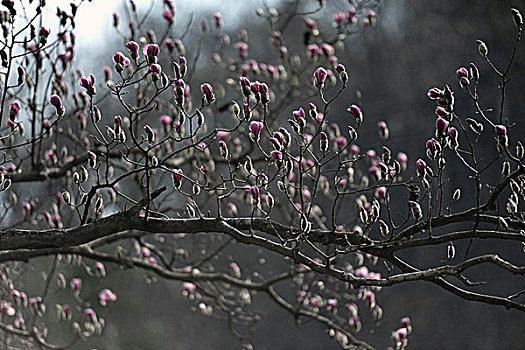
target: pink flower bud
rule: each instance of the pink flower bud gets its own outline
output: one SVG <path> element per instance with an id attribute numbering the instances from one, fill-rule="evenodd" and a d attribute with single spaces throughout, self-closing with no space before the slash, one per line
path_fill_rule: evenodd
<path id="1" fill-rule="evenodd" d="M 400 340 L 400 341 L 404 341 L 407 338 L 408 334 L 407 328 L 403 327 L 404 328 L 399 328 L 396 332 L 397 335 Z"/>
<path id="2" fill-rule="evenodd" d="M 135 59 L 138 57 L 139 53 L 139 46 L 136 42 L 132 41 L 130 41 L 125 44 L 126 48 L 129 50 L 131 58 Z"/>
<path id="3" fill-rule="evenodd" d="M 337 307 L 338 303 L 337 299 L 334 299 L 332 298 L 327 301 L 329 302 L 327 302 L 329 306 L 333 308 Z"/>
<path id="4" fill-rule="evenodd" d="M 499 136 L 506 136 L 507 134 L 507 130 L 505 126 L 503 125 L 496 125 L 495 128 L 496 134 Z"/>
<path id="5" fill-rule="evenodd" d="M 89 77 L 81 76 L 79 79 L 78 84 L 85 89 L 86 89 L 86 91 L 89 96 L 93 96 L 96 92 L 95 85 L 95 78 L 92 73 L 91 75 L 90 73 Z"/>
<path id="6" fill-rule="evenodd" d="M 186 292 L 190 294 L 194 292 L 196 288 L 196 285 L 190 282 L 183 282 L 183 290 Z"/>
<path id="7" fill-rule="evenodd" d="M 150 72 L 157 74 L 161 74 L 162 70 L 161 66 L 158 64 L 151 64 L 149 68 Z"/>
<path id="8" fill-rule="evenodd" d="M 40 27 L 39 32 L 39 36 L 47 38 L 50 34 L 51 33 L 51 29 L 43 27 Z"/>
<path id="9" fill-rule="evenodd" d="M 177 180 L 180 181 L 182 181 L 183 177 L 183 171 L 180 169 L 174 169 L 172 172 L 172 177 Z"/>
<path id="10" fill-rule="evenodd" d="M 72 279 L 70 284 L 72 289 L 75 291 L 79 291 L 81 289 L 82 285 L 82 280 L 79 278 L 76 278 Z"/>
<path id="11" fill-rule="evenodd" d="M 166 10 L 162 12 L 162 16 L 168 23 L 172 23 L 173 21 L 174 15 L 172 11 Z"/>
<path id="12" fill-rule="evenodd" d="M 113 60 L 115 64 L 118 64 L 123 68 L 127 67 L 130 63 L 130 60 L 120 52 L 116 51 L 113 56 Z"/>
<path id="13" fill-rule="evenodd" d="M 438 136 L 443 135 L 445 134 L 445 130 L 446 130 L 449 124 L 449 122 L 444 119 L 440 117 L 439 117 L 436 122 L 436 132 Z"/>
<path id="14" fill-rule="evenodd" d="M 110 79 L 111 81 L 112 76 L 112 72 L 110 68 L 106 66 L 103 68 L 103 72 L 105 80 L 107 83 Z"/>
<path id="15" fill-rule="evenodd" d="M 13 101 L 9 106 L 9 110 L 10 114 L 9 116 L 12 122 L 13 121 L 14 121 L 16 117 L 19 113 L 21 109 L 21 106 L 19 101 Z"/>
<path id="16" fill-rule="evenodd" d="M 259 202 L 260 194 L 260 191 L 258 186 L 251 186 L 250 188 L 250 192 L 254 203 L 256 206 Z"/>
<path id="17" fill-rule="evenodd" d="M 305 18 L 304 21 L 307 27 L 311 29 L 317 28 L 316 27 L 316 21 L 310 18 Z"/>
<path id="18" fill-rule="evenodd" d="M 437 99 L 441 96 L 442 92 L 442 91 L 435 87 L 433 88 L 432 88 L 427 92 L 427 96 L 432 99 Z"/>
<path id="19" fill-rule="evenodd" d="M 160 51 L 160 49 L 158 45 L 154 44 L 148 44 L 143 47 L 143 54 L 148 56 L 155 57 L 159 55 Z M 128 48 L 129 50 L 129 47 Z"/>
<path id="20" fill-rule="evenodd" d="M 456 74 L 457 78 L 460 79 L 463 77 L 468 78 L 468 70 L 464 67 L 459 67 L 461 68 L 457 69 Z"/>
<path id="21" fill-rule="evenodd" d="M 277 150 L 274 150 L 270 152 L 271 156 L 276 160 L 281 161 L 283 157 L 281 152 Z"/>
<path id="22" fill-rule="evenodd" d="M 252 121 L 250 124 L 249 128 L 252 133 L 258 138 L 260 137 L 260 134 L 264 126 L 262 122 Z"/>
<path id="23" fill-rule="evenodd" d="M 347 110 L 354 118 L 358 119 L 362 119 L 362 113 L 359 107 L 355 105 L 351 105 L 351 106 L 347 108 Z"/>
<path id="24" fill-rule="evenodd" d="M 122 126 L 122 121 L 123 123 L 122 117 L 120 115 L 116 115 L 115 117 L 114 115 L 114 124 L 117 125 Z"/>
<path id="25" fill-rule="evenodd" d="M 385 197 L 385 196 L 387 192 L 386 187 L 382 186 L 376 189 L 375 195 L 377 198 L 381 198 Z"/>
<path id="26" fill-rule="evenodd" d="M 205 83 L 201 85 L 201 90 L 204 95 L 205 98 L 208 103 L 212 103 L 215 99 L 212 86 L 209 83 Z"/>
<path id="27" fill-rule="evenodd" d="M 61 99 L 59 96 L 54 94 L 50 98 L 50 103 L 58 110 L 62 108 L 63 106 Z"/>
<path id="28" fill-rule="evenodd" d="M 90 151 L 88 151 L 88 162 L 90 166 L 90 167 L 94 168 L 96 165 L 96 161 L 97 159 L 96 154 Z"/>
<path id="29" fill-rule="evenodd" d="M 449 114 L 443 107 L 439 106 L 438 106 L 435 111 L 435 113 L 438 117 L 447 118 Z"/>
<path id="30" fill-rule="evenodd" d="M 416 163 L 418 170 L 419 175 L 422 176 L 425 174 L 425 170 L 427 167 L 427 165 L 425 161 L 421 159 L 418 159 L 416 162 Z"/>
<path id="31" fill-rule="evenodd" d="M 447 131 L 448 136 L 452 139 L 457 140 L 458 135 L 457 133 L 457 129 L 453 127 L 449 127 Z"/>
<path id="32" fill-rule="evenodd" d="M 99 293 L 99 297 L 100 303 L 102 306 L 106 306 L 109 301 L 115 301 L 117 300 L 117 296 L 109 289 L 104 289 Z"/>
<path id="33" fill-rule="evenodd" d="M 315 83 L 316 87 L 321 88 L 323 87 L 327 76 L 327 72 L 324 68 L 320 67 L 314 72 Z"/>

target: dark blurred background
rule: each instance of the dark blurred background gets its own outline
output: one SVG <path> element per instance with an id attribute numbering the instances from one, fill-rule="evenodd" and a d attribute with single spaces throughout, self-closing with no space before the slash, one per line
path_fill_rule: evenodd
<path id="1" fill-rule="evenodd" d="M 491 59 L 499 68 L 505 65 L 513 47 L 516 33 L 509 9 L 514 6 L 525 12 L 525 1 L 437 1 L 391 0 L 382 2 L 378 10 L 377 26 L 348 39 L 342 61 L 346 62 L 351 81 L 339 110 L 356 101 L 356 90 L 361 90 L 365 121 L 360 138 L 361 147 L 375 147 L 377 121 L 384 120 L 389 124 L 391 135 L 388 145 L 394 151 L 404 151 L 409 154 L 412 168 L 416 158 L 424 156 L 424 142 L 434 134 L 434 103 L 425 96 L 429 88 L 449 84 L 456 93 L 456 111 L 463 116 L 474 116 L 474 110 L 464 91 L 459 88 L 455 74 L 457 68 L 475 61 L 481 72 L 480 92 L 483 108 L 496 108 L 500 95 L 495 77 L 478 53 L 475 39 L 481 39 L 487 43 Z M 525 314 L 500 307 L 464 301 L 428 282 L 404 283 L 385 289 L 378 296 L 379 303 L 385 310 L 384 319 L 372 334 L 361 334 L 366 339 L 384 349 L 390 345 L 390 332 L 398 327 L 400 317 L 410 316 L 414 328 L 408 344 L 410 349 L 523 349 L 525 342 Z M 198 313 L 189 311 L 190 304 L 181 296 L 181 283 L 161 280 L 149 284 L 142 271 L 112 271 L 104 283 L 118 294 L 118 302 L 111 306 L 104 337 L 82 344 L 77 348 L 124 349 L 239 349 L 240 344 L 229 331 L 225 321 L 205 317 Z M 257 349 L 307 349 L 336 348 L 335 344 L 326 336 L 324 328 L 313 322 L 296 328 L 293 318 L 276 307 L 263 296 L 256 296 L 254 308 L 262 310 L 266 317 L 258 323 L 250 343 Z M 261 4 L 257 1 L 247 1 L 230 11 L 233 2 L 224 1 L 223 5 L 207 4 L 196 12 L 197 23 L 200 15 L 210 16 L 215 11 L 222 11 L 228 30 L 236 31 L 235 27 L 249 29 L 250 41 L 264 45 L 265 38 L 257 38 L 258 33 L 266 34 L 265 23 L 255 17 L 254 9 Z M 523 42 L 518 51 L 507 90 L 506 117 L 512 122 L 524 123 L 525 119 L 525 46 Z M 497 283 L 494 290 L 518 291 L 525 288 L 524 280 L 494 269 L 484 269 L 468 276 L 475 278 Z M 525 257 L 518 243 L 491 247 L 516 264 L 525 264 Z M 426 259 L 444 259 L 444 251 L 407 251 L 414 263 L 424 266 Z M 467 189 L 472 185 L 452 161 L 447 169 L 452 184 Z M 256 251 L 251 248 L 237 246 L 239 260 Z M 177 18 L 182 20 L 188 12 L 184 4 L 178 2 Z M 486 251 L 486 244 L 475 241 L 472 253 Z M 112 51 L 99 55 L 109 66 Z M 489 151 L 495 149 L 493 143 L 479 145 Z M 465 244 L 457 245 L 458 254 L 464 254 Z M 204 69 L 208 62 L 204 58 L 197 69 Z M 515 128 L 514 135 L 523 135 L 523 129 Z M 87 62 L 82 66 L 86 72 L 91 64 Z M 324 18 L 325 25 L 330 25 L 331 18 Z M 192 48 L 187 38 L 187 50 L 191 52 Z M 213 73 L 203 70 L 202 77 Z M 340 121 L 348 117 L 341 112 Z M 365 138 L 369 131 L 375 137 Z M 322 24 L 323 18 L 313 16 Z M 289 35 L 284 41 L 294 41 Z"/>

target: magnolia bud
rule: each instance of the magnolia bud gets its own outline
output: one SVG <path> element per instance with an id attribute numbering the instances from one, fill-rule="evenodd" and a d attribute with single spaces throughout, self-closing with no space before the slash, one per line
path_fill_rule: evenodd
<path id="1" fill-rule="evenodd" d="M 458 190 L 457 188 L 453 194 L 453 199 L 454 201 L 458 201 L 460 199 L 461 195 L 461 191 L 458 187 Z"/>
<path id="2" fill-rule="evenodd" d="M 449 244 L 447 248 L 447 256 L 449 260 L 453 259 L 455 256 L 455 248 L 452 242 L 449 242 Z"/>
<path id="3" fill-rule="evenodd" d="M 195 183 L 194 185 L 193 183 L 192 190 L 193 194 L 196 196 L 200 194 L 201 189 L 199 185 Z"/>
<path id="4" fill-rule="evenodd" d="M 62 197 L 65 203 L 69 205 L 71 203 L 71 199 L 70 194 L 68 191 L 64 190 L 62 193 Z"/>
<path id="5" fill-rule="evenodd" d="M 422 212 L 420 205 L 417 202 L 413 201 L 409 201 L 409 206 L 412 214 L 415 219 L 417 220 L 421 219 L 423 215 Z"/>
<path id="6" fill-rule="evenodd" d="M 467 118 L 466 120 L 469 125 L 469 126 L 474 133 L 479 134 L 483 131 L 483 124 L 482 124 L 471 118 Z"/>
<path id="7" fill-rule="evenodd" d="M 383 237 L 385 237 L 390 233 L 388 225 L 382 220 L 379 220 L 380 227 L 380 231 Z"/>
<path id="8" fill-rule="evenodd" d="M 266 197 L 266 201 L 268 206 L 268 211 L 271 211 L 275 203 L 274 198 L 269 192 Z"/>
<path id="9" fill-rule="evenodd" d="M 198 109 L 196 109 L 197 117 L 197 123 L 200 128 L 203 124 L 204 126 L 204 116 L 202 112 Z"/>
<path id="10" fill-rule="evenodd" d="M 510 168 L 510 164 L 507 160 L 503 162 L 502 171 L 502 175 L 505 177 L 509 176 L 511 170 Z"/>
<path id="11" fill-rule="evenodd" d="M 320 146 L 320 150 L 324 153 L 326 153 L 328 150 L 328 137 L 325 132 L 321 132 Z"/>
<path id="12" fill-rule="evenodd" d="M 95 204 L 95 211 L 97 211 L 98 212 L 101 208 L 103 204 L 103 200 L 101 196 L 98 196 L 96 201 Z"/>
<path id="13" fill-rule="evenodd" d="M 252 162 L 250 157 L 248 156 L 246 156 L 246 160 L 244 165 L 245 169 L 248 174 L 251 174 L 252 170 Z"/>
<path id="14" fill-rule="evenodd" d="M 146 133 L 148 142 L 151 144 L 155 142 L 155 134 L 152 129 L 149 125 L 145 125 L 144 128 L 144 129 Z"/>
<path id="15" fill-rule="evenodd" d="M 479 71 L 477 67 L 474 63 L 470 63 L 470 75 L 475 83 L 477 83 L 479 79 Z"/>
<path id="16" fill-rule="evenodd" d="M 228 148 L 226 144 L 222 139 L 220 142 L 219 140 L 219 148 L 221 156 L 227 160 L 229 159 L 229 152 Z"/>
<path id="17" fill-rule="evenodd" d="M 233 101 L 232 104 L 232 111 L 235 117 L 239 119 L 240 121 L 240 114 L 241 110 L 240 107 L 236 101 Z"/>
<path id="18" fill-rule="evenodd" d="M 525 153 L 525 149 L 523 145 L 519 140 L 518 143 L 516 147 L 516 157 L 520 159 L 523 159 Z"/>
<path id="19" fill-rule="evenodd" d="M 507 210 L 510 215 L 513 215 L 517 213 L 518 209 L 518 204 L 511 198 L 510 197 L 507 203 Z"/>
<path id="20" fill-rule="evenodd" d="M 481 55 L 485 57 L 488 53 L 488 48 L 484 42 L 480 40 L 476 40 L 476 41 L 478 44 L 478 50 L 480 54 Z"/>
<path id="21" fill-rule="evenodd" d="M 462 88 L 466 88 L 470 83 L 470 80 L 466 77 L 462 76 L 460 79 L 460 85 Z"/>
<path id="22" fill-rule="evenodd" d="M 95 123 L 99 122 L 101 119 L 101 113 L 98 107 L 97 106 L 93 106 L 93 118 Z"/>
<path id="23" fill-rule="evenodd" d="M 350 142 L 351 142 L 357 139 L 357 132 L 352 126 L 348 126 L 349 136 L 350 136 L 349 141 Z"/>
<path id="24" fill-rule="evenodd" d="M 519 10 L 515 8 L 511 8 L 511 12 L 515 23 L 518 28 L 519 31 L 521 31 L 521 27 L 523 24 L 523 18 Z"/>
<path id="25" fill-rule="evenodd" d="M 80 167 L 79 176 L 79 182 L 82 183 L 88 180 L 89 174 L 87 170 L 84 166 L 82 166 Z"/>

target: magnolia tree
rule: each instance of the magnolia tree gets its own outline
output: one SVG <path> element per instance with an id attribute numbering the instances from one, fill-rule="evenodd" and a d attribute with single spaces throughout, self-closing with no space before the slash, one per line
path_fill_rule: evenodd
<path id="1" fill-rule="evenodd" d="M 508 28 L 516 34 L 515 46 L 504 67 L 494 65 L 486 43 L 478 40 L 479 62 L 466 64 L 451 74 L 449 86 L 431 88 L 426 95 L 435 102 L 435 134 L 412 155 L 388 146 L 389 128 L 383 120 L 377 123 L 377 135 L 361 135 L 360 128 L 366 121 L 366 106 L 344 94 L 353 75 L 341 56 L 348 36 L 375 26 L 378 1 L 341 1 L 336 13 L 322 0 L 309 2 L 291 1 L 278 10 L 264 4 L 252 13 L 267 24 L 268 32 L 261 45 L 271 54 L 259 59 L 250 55 L 250 31 L 225 32 L 221 13 L 210 14 L 194 26 L 193 20 L 177 23 L 175 5 L 169 0 L 142 13 L 131 0 L 112 18 L 121 44 L 114 48 L 113 65 L 89 73 L 75 66 L 75 18 L 80 1 L 57 9 L 58 25 L 49 28 L 42 15 L 46 1 L 22 1 L 22 6 L 3 0 L 1 16 L 1 134 L 0 321 L 4 343 L 61 350 L 93 336 L 104 336 L 105 321 L 100 315 L 102 308 L 110 308 L 126 290 L 98 289 L 98 300 L 86 297 L 85 288 L 91 284 L 105 285 L 107 271 L 136 268 L 158 278 L 180 281 L 181 293 L 192 310 L 226 320 L 243 345 L 250 348 L 248 335 L 262 314 L 252 303 L 263 293 L 298 322 L 316 320 L 340 348 L 374 348 L 374 344 L 363 341 L 360 332 L 374 328 L 382 319 L 381 289 L 410 281 L 430 282 L 466 301 L 490 304 L 525 311 L 521 290 L 480 289 L 483 281 L 469 279 L 469 270 L 495 266 L 503 273 L 524 275 L 525 269 L 490 251 L 476 256 L 470 247 L 487 239 L 507 241 L 519 250 L 525 242 L 525 216 L 518 202 L 525 197 L 524 147 L 505 115 L 505 91 L 524 24 L 518 9 L 510 10 Z M 499 80 L 501 103 L 490 114 L 479 97 L 480 64 L 486 65 Z M 391 348 L 406 349 L 412 332 L 409 309 L 392 325 Z M 439 251 L 443 258 L 417 266 L 405 251 L 425 248 Z M 469 179 L 462 190 L 447 180 L 447 161 L 460 163 L 462 176 Z M 455 98 L 471 105 L 475 113 L 468 118 L 455 112 Z M 208 78 L 199 82 L 194 76 L 199 60 L 205 60 Z M 363 138 L 377 139 L 377 147 L 365 150 L 358 145 Z M 30 264 L 35 257 L 47 257 L 50 266 Z M 197 39 L 187 36 L 193 26 L 201 27 Z M 480 156 L 480 144 L 489 145 L 491 151 Z M 156 22 L 155 30 L 148 29 L 148 17 Z M 314 19 L 332 18 L 329 26 Z M 28 275 L 40 283 L 27 284 Z"/>

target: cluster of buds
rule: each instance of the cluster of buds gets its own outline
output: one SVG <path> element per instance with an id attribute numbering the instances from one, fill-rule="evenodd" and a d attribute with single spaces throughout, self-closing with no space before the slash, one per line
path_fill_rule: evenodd
<path id="1" fill-rule="evenodd" d="M 93 74 L 90 74 L 89 77 L 81 76 L 79 79 L 78 84 L 85 89 L 87 94 L 91 97 L 95 95 L 96 93 L 95 82 L 95 78 Z"/>
<path id="2" fill-rule="evenodd" d="M 125 45 L 129 52 L 130 58 L 136 62 L 137 62 L 139 55 L 139 46 L 136 42 L 132 41 L 130 41 L 125 44 Z"/>
<path id="3" fill-rule="evenodd" d="M 183 78 L 187 71 L 187 60 L 184 56 L 180 56 L 179 58 L 179 62 L 178 63 L 174 61 L 173 60 L 174 74 L 176 79 L 178 80 Z"/>
<path id="4" fill-rule="evenodd" d="M 244 77 L 240 77 L 239 82 L 241 86 L 242 92 L 242 93 L 245 97 L 247 100 L 250 96 L 252 91 L 251 88 L 251 84 L 248 78 Z"/>
<path id="5" fill-rule="evenodd" d="M 436 139 L 432 138 L 426 142 L 426 154 L 429 159 L 433 160 L 437 160 L 439 157 L 442 151 L 442 146 Z M 423 175 L 419 169 L 419 162 L 418 164 L 418 175 L 422 176 Z M 426 167 L 426 162 L 425 164 L 421 163 L 421 164 L 425 169 Z"/>
<path id="6" fill-rule="evenodd" d="M 468 70 L 464 67 L 460 67 L 456 72 L 456 75 L 459 81 L 460 86 L 463 88 L 467 88 L 470 83 L 469 74 Z"/>
<path id="7" fill-rule="evenodd" d="M 39 316 L 41 316 L 45 313 L 46 309 L 46 307 L 43 301 L 42 297 L 38 296 L 39 297 L 33 297 L 29 299 L 29 303 L 31 306 L 33 310 L 33 312 Z"/>
<path id="8" fill-rule="evenodd" d="M 357 198 L 356 202 L 359 209 L 359 216 L 361 221 L 366 224 L 369 225 L 377 221 L 379 217 L 380 213 L 380 204 L 378 200 L 374 198 L 371 204 L 366 199 L 363 195 Z"/>
<path id="9" fill-rule="evenodd" d="M 451 112 L 453 111 L 454 101 L 454 95 L 452 91 L 448 85 L 446 85 L 442 91 L 436 87 L 430 89 L 427 93 L 427 95 L 430 99 L 437 100 L 438 106 L 443 107 L 435 112 L 438 116 L 450 121 L 451 119 Z"/>
<path id="10" fill-rule="evenodd" d="M 130 63 L 130 59 L 125 56 L 120 52 L 115 52 L 113 56 L 114 65 L 115 69 L 119 74 L 123 72 L 123 71 Z"/>
<path id="11" fill-rule="evenodd" d="M 126 135 L 124 130 L 122 126 L 123 121 L 122 116 L 118 115 L 114 117 L 114 125 L 112 129 L 110 126 L 106 126 L 108 136 L 113 140 L 120 142 L 125 142 L 126 138 Z"/>
<path id="12" fill-rule="evenodd" d="M 410 320 L 407 316 L 401 320 L 402 327 L 398 329 L 392 333 L 392 338 L 394 342 L 395 348 L 395 350 L 405 350 L 408 345 L 408 335 L 411 333 L 412 329 Z"/>
<path id="13" fill-rule="evenodd" d="M 113 301 L 113 302 L 117 300 L 117 297 L 115 293 L 114 293 L 109 289 L 104 289 L 100 291 L 99 296 L 99 301 L 102 306 L 107 306 L 108 302 Z"/>
<path id="14" fill-rule="evenodd" d="M 143 53 L 146 57 L 146 58 L 148 65 L 156 64 L 158 60 L 158 56 L 160 52 L 160 49 L 158 45 L 154 44 L 148 44 L 143 47 Z"/>
<path id="15" fill-rule="evenodd" d="M 51 29 L 43 27 L 40 27 L 39 32 L 39 42 L 41 46 L 43 46 L 47 44 L 48 38 L 51 32 Z"/>
<path id="16" fill-rule="evenodd" d="M 250 84 L 250 89 L 252 93 L 254 93 L 256 100 L 261 102 L 265 105 L 269 103 L 270 98 L 269 91 L 267 84 L 258 82 L 254 82 Z"/>

